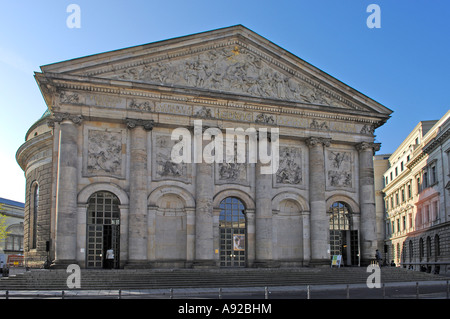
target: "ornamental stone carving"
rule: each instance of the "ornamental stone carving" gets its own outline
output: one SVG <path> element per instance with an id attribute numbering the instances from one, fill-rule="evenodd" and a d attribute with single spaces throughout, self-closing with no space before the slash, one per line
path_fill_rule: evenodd
<path id="1" fill-rule="evenodd" d="M 53 115 L 53 117 L 50 117 L 47 121 L 47 125 L 50 127 L 54 127 L 54 123 L 60 123 L 65 120 L 70 120 L 75 124 L 81 124 L 83 117 L 82 115 L 75 115 L 67 113 L 61 113 L 55 112 Z"/>
<path id="2" fill-rule="evenodd" d="M 153 138 L 152 157 L 154 176 L 155 179 L 177 179 L 185 181 L 187 177 L 188 171 L 188 164 L 184 163 L 174 163 L 171 158 L 171 151 L 176 141 L 172 141 L 170 135 L 158 135 Z"/>
<path id="3" fill-rule="evenodd" d="M 372 149 L 374 153 L 377 151 L 379 151 L 381 146 L 381 143 L 363 142 L 356 144 L 355 147 L 359 152 L 364 151 L 368 149 Z"/>
<path id="4" fill-rule="evenodd" d="M 331 98 L 330 94 L 286 72 L 282 72 L 275 68 L 266 60 L 242 47 L 236 45 L 200 52 L 196 55 L 184 58 L 148 63 L 138 66 L 114 71 L 113 78 L 149 83 L 190 87 L 249 95 L 258 97 L 271 98 L 322 105 L 344 107 L 339 101 Z"/>
<path id="5" fill-rule="evenodd" d="M 127 128 L 132 129 L 136 128 L 137 126 L 141 126 L 146 130 L 152 130 L 154 126 L 154 120 L 149 120 L 135 119 L 131 119 L 127 118 L 126 120 Z"/>
<path id="6" fill-rule="evenodd" d="M 79 103 L 79 97 L 78 93 L 70 93 L 62 91 L 61 93 L 60 91 L 59 99 L 60 103 L 75 104 Z"/>
<path id="7" fill-rule="evenodd" d="M 321 144 L 324 146 L 328 147 L 330 146 L 331 138 L 314 137 L 310 137 L 306 139 L 305 142 L 307 146 L 312 147 Z"/>
<path id="8" fill-rule="evenodd" d="M 204 119 L 212 119 L 213 117 L 211 109 L 203 106 L 203 107 L 195 112 L 194 116 L 197 117 Z"/>
<path id="9" fill-rule="evenodd" d="M 292 147 L 280 147 L 279 152 L 279 166 L 278 170 L 276 174 L 276 183 L 280 184 L 284 184 L 301 185 L 303 180 L 302 173 L 302 154 L 300 149 Z"/>
<path id="10" fill-rule="evenodd" d="M 327 164 L 328 168 L 327 175 L 327 185 L 332 187 L 343 188 L 352 188 L 352 184 L 353 177 L 352 170 L 353 164 L 352 166 L 353 160 L 352 154 L 353 153 L 339 150 L 327 150 Z"/>
<path id="11" fill-rule="evenodd" d="M 257 115 L 255 121 L 257 123 L 273 124 L 277 123 L 272 115 L 268 115 L 263 113 L 261 113 Z"/>
<path id="12" fill-rule="evenodd" d="M 115 175 L 121 175 L 122 171 L 122 134 L 119 132 L 112 132 L 93 130 L 89 130 L 88 133 L 87 169 L 87 173 L 90 175 L 102 174 Z"/>
<path id="13" fill-rule="evenodd" d="M 365 124 L 362 128 L 360 132 L 362 134 L 373 135 L 374 133 L 374 129 L 373 125 L 369 125 Z"/>
<path id="14" fill-rule="evenodd" d="M 142 111 L 153 111 L 151 103 L 147 101 L 140 102 L 135 99 L 132 99 L 128 106 L 129 106 L 129 108 Z"/>

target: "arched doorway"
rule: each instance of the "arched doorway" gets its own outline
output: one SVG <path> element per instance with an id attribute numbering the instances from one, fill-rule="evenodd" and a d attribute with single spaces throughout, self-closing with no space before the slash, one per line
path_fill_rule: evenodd
<path id="1" fill-rule="evenodd" d="M 245 211 L 245 207 L 241 200 L 235 197 L 226 197 L 220 204 L 221 211 L 219 217 L 220 245 L 220 267 L 245 267 L 247 259 L 246 249 L 247 245 L 247 232 Z"/>
<path id="2" fill-rule="evenodd" d="M 86 268 L 119 268 L 120 238 L 120 221 L 119 200 L 117 196 L 109 192 L 104 191 L 100 191 L 93 194 L 88 200 L 87 219 L 87 240 L 86 263 Z M 112 250 L 113 255 L 111 259 L 107 258 L 108 250 Z"/>
<path id="3" fill-rule="evenodd" d="M 349 206 L 343 202 L 334 202 L 331 206 L 329 211 L 330 213 L 330 256 L 337 255 L 342 256 L 342 263 L 347 266 L 351 265 L 355 266 L 359 265 L 359 244 L 358 231 L 353 229 L 352 221 Z"/>

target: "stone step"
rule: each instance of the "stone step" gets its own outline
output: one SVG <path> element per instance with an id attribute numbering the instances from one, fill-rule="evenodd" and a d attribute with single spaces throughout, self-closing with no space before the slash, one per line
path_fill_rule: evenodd
<path id="1" fill-rule="evenodd" d="M 365 283 L 369 275 L 365 268 L 313 269 L 261 269 L 217 270 L 89 270 L 81 270 L 81 289 L 141 289 L 164 288 L 206 287 L 234 287 L 267 286 L 307 285 L 322 284 L 348 284 Z M 63 290 L 68 288 L 66 282 L 69 274 L 63 270 L 35 270 L 18 275 L 0 279 L 0 290 L 53 289 Z M 381 282 L 419 281 L 434 280 L 446 280 L 446 277 L 396 268 L 382 268 L 381 275 Z"/>

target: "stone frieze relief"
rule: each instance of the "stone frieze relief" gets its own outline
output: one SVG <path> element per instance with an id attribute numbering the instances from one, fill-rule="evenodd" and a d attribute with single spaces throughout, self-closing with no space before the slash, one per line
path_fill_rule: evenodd
<path id="1" fill-rule="evenodd" d="M 185 58 L 149 63 L 134 67 L 116 70 L 112 78 L 165 85 L 175 85 L 242 94 L 265 98 L 270 98 L 330 106 L 344 107 L 342 103 L 333 98 L 327 93 L 287 72 L 282 72 L 275 68 L 262 58 L 237 45 L 201 52 L 196 55 Z"/>

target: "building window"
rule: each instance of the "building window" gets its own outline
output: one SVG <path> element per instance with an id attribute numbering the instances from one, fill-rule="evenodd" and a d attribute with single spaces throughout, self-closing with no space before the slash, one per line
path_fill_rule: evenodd
<path id="1" fill-rule="evenodd" d="M 427 247 L 427 261 L 430 261 L 431 256 L 432 258 L 431 243 L 431 239 L 428 235 L 426 243 Z"/>
<path id="2" fill-rule="evenodd" d="M 437 260 L 440 255 L 440 246 L 439 235 L 435 235 L 435 261 L 437 261 Z"/>
<path id="3" fill-rule="evenodd" d="M 37 245 L 37 222 L 38 218 L 39 198 L 39 186 L 35 181 L 32 185 L 31 190 L 30 206 L 29 225 L 29 243 L 30 249 L 36 249 Z"/>
<path id="4" fill-rule="evenodd" d="M 411 184 L 408 184 L 407 189 L 408 187 L 408 198 L 409 200 L 412 196 L 411 188 Z"/>
<path id="5" fill-rule="evenodd" d="M 405 190 L 403 187 L 401 191 L 402 202 L 404 202 L 406 200 L 405 197 Z"/>
<path id="6" fill-rule="evenodd" d="M 413 243 L 411 239 L 409 242 L 409 256 L 410 262 L 413 262 Z"/>
<path id="7" fill-rule="evenodd" d="M 406 230 L 406 216 L 403 216 L 402 219 L 403 226 L 402 224 L 403 227 L 403 230 Z"/>
<path id="8" fill-rule="evenodd" d="M 7 228 L 8 234 L 6 240 L 5 246 L 5 250 L 7 251 L 11 251 L 20 252 L 23 250 L 23 225 L 21 222 L 20 224 L 16 224 L 11 226 Z"/>
<path id="9" fill-rule="evenodd" d="M 435 221 L 439 219 L 439 212 L 438 205 L 438 201 L 434 201 L 433 204 L 433 211 L 434 219 Z"/>
<path id="10" fill-rule="evenodd" d="M 421 208 L 418 208 L 417 213 L 416 220 L 416 224 L 420 226 L 422 225 L 422 212 Z"/>
<path id="11" fill-rule="evenodd" d="M 416 182 L 417 190 L 417 194 L 419 194 L 421 190 L 420 177 L 417 177 Z"/>
<path id="12" fill-rule="evenodd" d="M 404 167 L 403 160 L 400 164 L 401 170 L 402 173 L 404 169 Z"/>
<path id="13" fill-rule="evenodd" d="M 420 261 L 422 261 L 424 256 L 424 245 L 423 240 L 424 239 L 420 238 L 419 243 L 419 257 Z"/>
<path id="14" fill-rule="evenodd" d="M 413 227 L 413 216 L 411 212 L 409 215 L 409 228 L 412 229 Z"/>
<path id="15" fill-rule="evenodd" d="M 436 174 L 436 166 L 432 166 L 431 169 L 431 184 L 433 184 L 437 183 Z"/>
<path id="16" fill-rule="evenodd" d="M 397 178 L 398 174 L 398 169 L 399 168 L 395 167 L 395 175 Z"/>
<path id="17" fill-rule="evenodd" d="M 426 170 L 423 174 L 423 188 L 427 188 L 428 186 L 428 173 Z"/>

